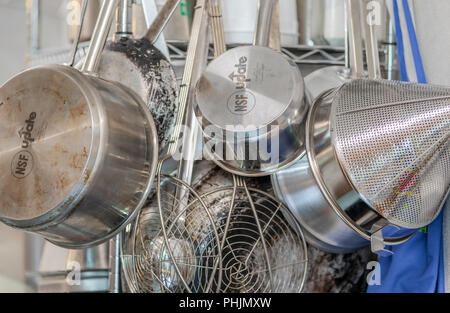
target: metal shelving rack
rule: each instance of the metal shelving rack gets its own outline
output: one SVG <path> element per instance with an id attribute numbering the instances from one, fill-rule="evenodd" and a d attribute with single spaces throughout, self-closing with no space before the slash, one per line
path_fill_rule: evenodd
<path id="1" fill-rule="evenodd" d="M 297 65 L 306 64 L 312 64 L 325 66 L 330 65 L 344 65 L 345 60 L 344 49 L 343 47 L 322 46 L 314 46 L 297 45 L 293 46 L 286 46 L 282 47 L 282 52 L 293 60 Z M 37 65 L 55 63 L 63 63 L 67 61 L 70 53 L 70 48 L 64 48 L 56 50 L 38 51 L 31 56 L 31 66 Z M 167 45 L 169 50 L 171 60 L 176 61 L 184 61 L 186 57 L 187 43 L 186 41 L 167 41 Z M 77 60 L 83 58 L 86 54 L 89 43 L 85 41 L 85 43 L 80 44 L 77 56 Z M 212 59 L 213 49 L 211 45 L 210 50 L 210 55 Z M 238 45 L 229 45 L 230 49 Z"/>

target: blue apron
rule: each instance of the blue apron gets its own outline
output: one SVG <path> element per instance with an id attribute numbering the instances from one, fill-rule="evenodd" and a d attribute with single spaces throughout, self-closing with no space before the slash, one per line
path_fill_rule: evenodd
<path id="1" fill-rule="evenodd" d="M 393 255 L 380 255 L 377 268 L 373 273 L 367 292 L 372 293 L 395 293 L 418 292 L 428 293 L 445 292 L 444 279 L 445 281 L 443 254 L 442 221 L 443 211 L 430 225 L 421 229 L 408 241 L 402 245 L 387 247 L 386 249 L 392 251 Z M 426 83 L 426 79 L 411 13 L 407 0 L 403 0 L 404 15 L 411 44 L 412 55 L 414 59 L 418 81 L 420 83 Z M 404 53 L 403 36 L 400 24 L 399 9 L 397 0 L 393 0 L 399 63 L 402 80 L 408 81 Z M 384 236 L 401 236 L 404 230 L 394 230 L 391 228 L 383 232 Z M 443 210 L 450 209 L 450 200 L 448 200 Z M 378 275 L 381 277 L 374 277 Z"/>

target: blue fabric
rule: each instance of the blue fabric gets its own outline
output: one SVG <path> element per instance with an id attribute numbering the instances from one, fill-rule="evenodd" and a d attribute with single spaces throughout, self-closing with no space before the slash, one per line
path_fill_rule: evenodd
<path id="1" fill-rule="evenodd" d="M 386 250 L 392 251 L 393 254 L 384 253 L 380 254 L 378 272 L 374 272 L 374 275 L 380 275 L 379 280 L 372 278 L 372 282 L 379 282 L 379 285 L 369 285 L 367 292 L 372 293 L 402 293 L 411 292 L 434 293 L 441 293 L 445 292 L 445 281 L 443 253 L 443 240 L 442 236 L 443 224 L 443 211 L 450 208 L 450 198 L 447 202 L 439 216 L 429 225 L 415 233 L 413 237 L 405 243 L 397 246 L 387 247 Z M 407 0 L 403 0 L 403 4 L 416 70 L 419 83 L 426 83 L 426 79 L 422 61 L 408 2 Z M 407 80 L 403 41 L 400 25 L 399 13 L 397 0 L 393 0 L 398 49 L 398 55 L 402 79 Z M 407 230 L 403 229 L 398 230 L 391 228 L 383 232 L 384 237 L 397 236 L 401 236 L 407 234 Z"/>
<path id="2" fill-rule="evenodd" d="M 441 293 L 445 291 L 444 281 L 445 279 L 443 262 L 442 213 L 431 224 L 415 233 L 413 237 L 404 244 L 396 246 L 386 247 L 386 249 L 391 251 L 395 254 L 388 256 L 380 256 L 379 263 L 380 285 L 376 285 L 368 286 L 367 293 L 406 293 L 410 292 L 433 293 L 437 292 Z M 383 232 L 385 237 L 390 236 L 400 236 L 407 231 L 402 229 L 395 232 L 392 228 Z M 377 281 L 374 277 L 373 281 Z"/>
<path id="3" fill-rule="evenodd" d="M 416 70 L 417 78 L 419 83 L 427 83 L 426 77 L 423 64 L 421 55 L 414 25 L 409 5 L 408 0 L 403 0 L 403 4 L 408 31 L 410 39 L 412 53 L 414 60 Z"/>
<path id="4" fill-rule="evenodd" d="M 396 32 L 395 33 L 396 35 L 397 49 L 399 66 L 401 79 L 403 81 L 409 81 L 406 66 L 404 46 L 403 37 L 400 20 L 399 11 L 397 0 L 393 0 L 394 15 L 394 19 Z"/>

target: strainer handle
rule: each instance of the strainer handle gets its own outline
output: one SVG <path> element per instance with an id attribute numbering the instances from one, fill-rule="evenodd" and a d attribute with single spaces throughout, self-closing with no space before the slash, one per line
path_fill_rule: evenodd
<path id="1" fill-rule="evenodd" d="M 382 252 L 392 253 L 392 251 L 386 250 L 384 246 L 392 246 L 402 244 L 409 240 L 416 232 L 415 231 L 408 235 L 400 237 L 393 237 L 383 238 L 382 230 L 388 226 L 397 226 L 391 225 L 385 220 L 380 220 L 372 226 L 372 231 L 370 234 L 371 249 L 373 253 Z"/>
<path id="2" fill-rule="evenodd" d="M 347 16 L 348 29 L 349 33 L 349 50 L 350 54 L 349 58 L 352 78 L 360 78 L 364 77 L 364 71 L 363 56 L 361 34 L 361 26 L 359 12 L 358 1 L 346 0 L 345 4 Z"/>

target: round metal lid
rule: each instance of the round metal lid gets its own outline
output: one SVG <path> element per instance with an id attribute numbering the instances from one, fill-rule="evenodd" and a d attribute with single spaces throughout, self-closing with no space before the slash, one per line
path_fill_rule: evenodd
<path id="1" fill-rule="evenodd" d="M 295 63 L 291 61 L 279 52 L 265 47 L 255 46 L 244 46 L 230 50 L 211 62 L 197 84 L 196 95 L 197 114 L 202 118 L 204 126 L 210 124 L 225 129 L 230 126 L 244 126 L 247 131 L 271 124 L 282 116 L 290 105 L 304 94 L 302 77 Z"/>
<path id="2" fill-rule="evenodd" d="M 88 179 L 89 173 L 84 170 L 90 151 L 92 139 L 92 120 L 87 98 L 81 91 L 79 83 L 69 76 L 67 70 L 57 66 L 32 69 L 19 74 L 7 82 L 0 90 L 0 217 L 16 220 L 26 220 L 38 217 L 50 211 L 70 196 L 71 192 L 77 183 L 82 180 L 83 175 Z"/>

